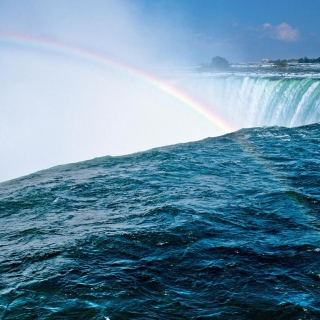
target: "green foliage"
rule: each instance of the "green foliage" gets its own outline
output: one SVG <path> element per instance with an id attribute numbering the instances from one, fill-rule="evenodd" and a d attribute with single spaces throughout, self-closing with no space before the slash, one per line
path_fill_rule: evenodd
<path id="1" fill-rule="evenodd" d="M 270 63 L 274 63 L 275 65 L 276 66 L 281 68 L 286 67 L 289 65 L 287 64 L 304 63 L 320 63 L 320 57 L 318 58 L 311 58 L 306 57 L 298 59 L 293 59 L 285 60 L 287 59 L 282 60 L 278 59 L 279 60 L 269 60 Z"/>
<path id="2" fill-rule="evenodd" d="M 318 58 L 312 59 L 306 57 L 298 59 L 298 62 L 301 63 L 320 63 L 320 57 Z"/>
<path id="3" fill-rule="evenodd" d="M 288 63 L 286 59 L 282 60 L 279 59 L 274 62 L 274 63 L 276 67 L 280 68 L 284 68 L 288 67 Z"/>
<path id="4" fill-rule="evenodd" d="M 229 66 L 229 61 L 224 58 L 217 56 L 215 57 L 213 57 L 212 60 L 211 65 L 213 68 L 222 70 L 223 69 L 227 69 Z"/>

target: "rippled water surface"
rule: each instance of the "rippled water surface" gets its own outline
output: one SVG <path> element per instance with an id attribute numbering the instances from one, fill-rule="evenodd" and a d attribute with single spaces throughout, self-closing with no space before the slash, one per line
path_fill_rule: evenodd
<path id="1" fill-rule="evenodd" d="M 122 157 L 106 157 L 80 163 L 57 167 L 25 177 L 0 184 L 0 319 L 273 319 L 320 319 L 320 150 L 320 124 L 290 129 L 277 127 L 248 129 L 216 138 L 209 138 L 199 142 L 170 146 Z"/>

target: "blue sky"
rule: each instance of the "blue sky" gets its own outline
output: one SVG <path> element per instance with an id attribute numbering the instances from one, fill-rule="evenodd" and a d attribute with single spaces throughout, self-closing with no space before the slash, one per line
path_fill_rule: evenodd
<path id="1" fill-rule="evenodd" d="M 198 114 L 176 99 L 136 77 L 72 54 L 65 54 L 48 46 L 27 45 L 22 41 L 4 41 L 4 36 L 32 39 L 71 48 L 77 48 L 111 58 L 122 64 L 145 70 L 161 70 L 160 66 L 187 65 L 208 62 L 217 55 L 227 58 L 230 62 L 259 61 L 264 58 L 275 59 L 279 58 L 320 57 L 320 0 L 283 0 L 255 1 L 247 0 L 36 0 L 0 0 L 0 151 L 0 181 L 6 180 L 56 165 L 90 159 L 98 156 L 126 154 L 159 146 L 196 140 L 225 133 L 219 127 Z"/>
<path id="2" fill-rule="evenodd" d="M 225 56 L 230 62 L 259 61 L 263 58 L 275 59 L 279 58 L 318 57 L 320 53 L 320 1 L 316 0 L 204 0 L 133 0 L 101 1 L 97 0 L 87 1 L 55 0 L 57 1 L 39 0 L 10 1 L 0 0 L 0 32 L 21 32 L 90 48 L 136 64 L 140 57 L 149 61 L 195 63 L 208 61 L 215 55 Z"/>
<path id="3" fill-rule="evenodd" d="M 259 61 L 263 58 L 275 59 L 280 58 L 316 57 L 320 56 L 320 20 L 318 16 L 320 9 L 320 1 L 315 0 L 221 0 L 148 1 L 140 0 L 141 5 L 147 8 L 148 14 L 153 15 L 162 14 L 177 15 L 177 24 L 183 24 L 189 33 L 189 43 L 192 47 L 192 57 L 193 61 L 205 60 L 216 54 L 225 56 L 234 62 L 247 61 Z"/>

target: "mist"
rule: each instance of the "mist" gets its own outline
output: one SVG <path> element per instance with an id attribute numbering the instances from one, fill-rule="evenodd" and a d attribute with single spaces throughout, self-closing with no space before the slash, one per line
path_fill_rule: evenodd
<path id="1" fill-rule="evenodd" d="M 53 51 L 49 48 L 23 44 L 18 41 L 10 43 L 0 40 L 0 65 L 2 72 L 0 83 L 0 106 L 1 110 L 0 127 L 0 181 L 4 181 L 57 165 L 85 160 L 106 155 L 121 155 L 166 145 L 197 140 L 210 136 L 222 134 L 222 130 L 177 99 L 144 80 L 133 72 L 125 72 L 126 68 L 117 68 L 76 56 Z M 115 60 L 120 65 L 133 67 L 148 73 L 152 72 L 157 77 L 163 76 L 164 67 L 188 65 L 192 62 L 192 51 L 188 45 L 190 33 L 182 16 L 175 12 L 164 18 L 159 8 L 159 14 L 149 15 L 138 2 L 116 1 L 77 1 L 76 6 L 74 1 L 23 1 L 7 2 L 1 1 L 0 6 L 0 25 L 2 32 L 1 36 L 20 37 L 50 41 L 69 47 L 83 49 Z"/>

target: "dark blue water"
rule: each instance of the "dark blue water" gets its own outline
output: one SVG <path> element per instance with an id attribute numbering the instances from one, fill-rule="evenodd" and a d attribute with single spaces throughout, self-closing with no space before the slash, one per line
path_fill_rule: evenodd
<path id="1" fill-rule="evenodd" d="M 0 319 L 260 319 L 320 319 L 320 123 L 292 129 L 280 127 L 246 129 L 230 134 L 197 142 L 166 147 L 122 157 L 105 157 L 85 162 L 57 167 L 25 177 L 0 184 Z"/>

